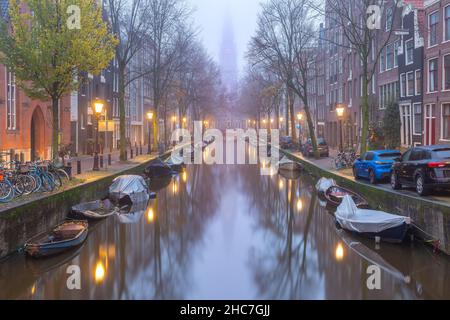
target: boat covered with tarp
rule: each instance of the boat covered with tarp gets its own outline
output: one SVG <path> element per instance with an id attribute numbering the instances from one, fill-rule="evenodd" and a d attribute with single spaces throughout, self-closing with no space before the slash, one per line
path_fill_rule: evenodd
<path id="1" fill-rule="evenodd" d="M 335 213 L 336 221 L 340 227 L 348 231 L 362 235 L 371 238 L 375 238 L 377 237 L 382 241 L 397 243 L 402 242 L 411 224 L 411 218 L 392 214 L 381 211 L 358 208 L 351 196 L 346 195 L 337 209 Z"/>
<path id="2" fill-rule="evenodd" d="M 289 171 L 300 171 L 302 168 L 300 164 L 292 160 L 285 156 L 278 162 L 278 167 L 280 171 L 284 170 Z"/>
<path id="3" fill-rule="evenodd" d="M 318 193 L 323 195 L 328 189 L 332 187 L 337 185 L 336 181 L 334 179 L 330 179 L 323 177 L 316 183 L 316 189 L 318 192 Z"/>
<path id="4" fill-rule="evenodd" d="M 172 172 L 176 172 L 178 173 L 183 171 L 186 167 L 185 162 L 184 164 L 184 159 L 182 156 L 174 154 L 166 161 L 166 164 L 171 168 Z"/>
<path id="5" fill-rule="evenodd" d="M 173 174 L 174 172 L 169 164 L 165 162 L 159 158 L 158 158 L 151 161 L 144 171 L 144 174 L 151 179 L 160 177 L 169 176 Z"/>
<path id="6" fill-rule="evenodd" d="M 139 223 L 144 215 L 147 211 L 148 210 L 149 202 L 147 201 L 143 201 L 135 203 L 134 203 L 131 207 L 129 211 L 118 214 L 119 223 L 124 224 L 135 224 Z"/>
<path id="7" fill-rule="evenodd" d="M 120 207 L 134 203 L 138 203 L 144 201 L 148 201 L 153 195 L 149 192 L 147 184 L 144 178 L 140 176 L 134 175 L 124 175 L 116 178 L 113 183 L 109 188 L 109 198 L 116 204 Z"/>

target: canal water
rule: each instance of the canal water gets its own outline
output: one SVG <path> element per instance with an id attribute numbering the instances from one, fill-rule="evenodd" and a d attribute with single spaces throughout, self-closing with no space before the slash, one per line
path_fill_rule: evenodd
<path id="1" fill-rule="evenodd" d="M 203 165 L 189 167 L 179 176 L 152 184 L 152 189 L 156 190 L 158 197 L 140 210 L 128 216 L 113 217 L 90 225 L 89 237 L 81 248 L 58 257 L 36 261 L 17 254 L 0 263 L 0 299 L 450 299 L 450 263 L 448 258 L 433 252 L 432 248 L 415 241 L 400 245 L 380 244 L 354 236 L 336 228 L 333 216 L 325 207 L 314 191 L 314 179 L 306 174 L 296 179 L 279 175 L 262 176 L 258 165 Z M 79 266 L 81 274 L 81 290 L 68 290 L 68 266 Z M 380 289 L 370 290 L 367 282 L 373 284 L 368 273 L 375 264 L 380 270 Z"/>

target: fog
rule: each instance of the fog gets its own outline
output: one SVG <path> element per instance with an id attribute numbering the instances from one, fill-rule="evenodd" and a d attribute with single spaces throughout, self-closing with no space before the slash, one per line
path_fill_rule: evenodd
<path id="1" fill-rule="evenodd" d="M 219 62 L 219 54 L 224 25 L 227 15 L 231 16 L 235 37 L 236 48 L 238 54 L 237 58 L 239 71 L 242 71 L 245 64 L 245 54 L 248 42 L 256 29 L 257 16 L 260 8 L 260 0 L 186 0 L 192 5 L 195 10 L 194 16 L 197 24 L 200 29 L 200 37 L 208 51 L 215 60 Z"/>

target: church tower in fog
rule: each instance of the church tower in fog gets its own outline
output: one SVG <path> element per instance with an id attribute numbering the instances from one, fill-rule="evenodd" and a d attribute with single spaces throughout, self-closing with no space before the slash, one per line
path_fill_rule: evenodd
<path id="1" fill-rule="evenodd" d="M 229 93 L 236 93 L 238 86 L 238 74 L 237 53 L 234 30 L 232 20 L 228 11 L 224 20 L 222 35 L 222 39 L 220 44 L 219 59 L 220 67 L 222 78 L 223 85 L 226 87 Z"/>

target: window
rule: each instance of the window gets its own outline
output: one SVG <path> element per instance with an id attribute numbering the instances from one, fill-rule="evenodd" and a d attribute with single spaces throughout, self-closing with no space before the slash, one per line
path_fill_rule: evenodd
<path id="1" fill-rule="evenodd" d="M 450 103 L 447 103 L 442 105 L 442 139 L 449 140 L 450 140 Z"/>
<path id="2" fill-rule="evenodd" d="M 401 74 L 401 94 L 400 92 L 401 96 L 401 97 L 405 97 L 406 95 L 406 74 Z"/>
<path id="3" fill-rule="evenodd" d="M 450 90 L 450 54 L 445 56 L 444 56 L 443 60 L 444 70 L 443 75 L 444 73 L 443 80 L 444 82 L 443 86 L 443 90 Z"/>
<path id="4" fill-rule="evenodd" d="M 431 92 L 436 92 L 438 89 L 437 84 L 438 86 L 438 59 L 436 58 L 429 61 L 429 72 L 428 87 L 428 91 Z"/>
<path id="5" fill-rule="evenodd" d="M 386 56 L 385 54 L 386 48 L 383 48 L 380 54 L 380 72 L 384 72 L 386 69 Z"/>
<path id="6" fill-rule="evenodd" d="M 10 130 L 15 130 L 16 128 L 16 90 L 15 75 L 7 70 L 6 72 L 7 86 L 7 129 Z"/>
<path id="7" fill-rule="evenodd" d="M 402 162 L 406 162 L 409 161 L 411 154 L 412 150 L 411 149 L 409 150 L 405 153 L 403 154 L 402 158 Z"/>
<path id="8" fill-rule="evenodd" d="M 445 41 L 450 41 L 450 5 L 444 8 L 444 19 L 445 17 L 444 26 L 444 37 Z"/>
<path id="9" fill-rule="evenodd" d="M 412 64 L 414 59 L 414 41 L 415 40 L 411 39 L 405 42 L 406 49 L 406 56 L 405 54 L 406 60 L 406 65 Z"/>
<path id="10" fill-rule="evenodd" d="M 370 152 L 368 153 L 367 153 L 365 157 L 365 161 L 372 161 L 374 158 L 374 153 Z"/>
<path id="11" fill-rule="evenodd" d="M 417 95 L 421 95 L 422 93 L 422 74 L 421 70 L 416 70 L 415 73 L 415 94 Z"/>
<path id="12" fill-rule="evenodd" d="M 394 59 L 393 48 L 393 44 L 389 44 L 391 45 L 387 45 L 386 50 L 386 69 L 389 70 L 393 68 L 394 66 Z"/>
<path id="13" fill-rule="evenodd" d="M 439 13 L 438 11 L 429 15 L 429 22 L 428 20 L 429 28 L 429 46 L 433 46 L 438 44 L 438 29 L 439 17 Z"/>
<path id="14" fill-rule="evenodd" d="M 398 67 L 398 54 L 400 45 L 400 41 L 399 40 L 394 43 L 394 67 Z"/>
<path id="15" fill-rule="evenodd" d="M 392 8 L 388 8 L 386 14 L 386 25 L 385 27 L 386 31 L 390 31 L 393 21 L 393 10 Z"/>
<path id="16" fill-rule="evenodd" d="M 411 72 L 407 73 L 407 96 L 409 97 L 414 95 L 415 89 L 415 81 L 414 72 Z"/>
<path id="17" fill-rule="evenodd" d="M 413 105 L 414 121 L 414 134 L 421 135 L 423 130 L 422 127 L 422 107 L 420 103 L 417 103 Z"/>

